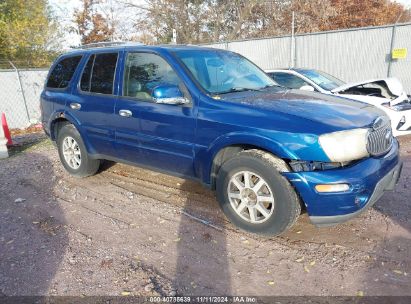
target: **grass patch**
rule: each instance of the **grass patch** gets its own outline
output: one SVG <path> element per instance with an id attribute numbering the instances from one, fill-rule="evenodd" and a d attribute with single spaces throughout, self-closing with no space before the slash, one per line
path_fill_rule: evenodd
<path id="1" fill-rule="evenodd" d="M 52 147 L 53 145 L 52 141 L 47 137 L 43 135 L 39 135 L 41 136 L 31 136 L 27 138 L 23 137 L 18 139 L 16 144 L 15 144 L 9 148 L 9 157 L 13 157 L 22 153 L 30 152 L 35 151 L 41 149 L 47 149 Z"/>

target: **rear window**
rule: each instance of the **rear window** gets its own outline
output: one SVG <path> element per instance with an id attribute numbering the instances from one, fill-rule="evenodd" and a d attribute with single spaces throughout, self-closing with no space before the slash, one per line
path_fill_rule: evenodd
<path id="1" fill-rule="evenodd" d="M 72 77 L 82 57 L 80 54 L 79 56 L 67 57 L 61 60 L 56 64 L 49 77 L 47 82 L 46 87 L 51 88 L 66 88 L 69 84 Z"/>
<path id="2" fill-rule="evenodd" d="M 95 54 L 90 57 L 81 77 L 80 87 L 82 91 L 104 94 L 113 94 L 114 80 L 116 67 L 117 63 L 118 53 L 104 53 L 100 54 Z"/>

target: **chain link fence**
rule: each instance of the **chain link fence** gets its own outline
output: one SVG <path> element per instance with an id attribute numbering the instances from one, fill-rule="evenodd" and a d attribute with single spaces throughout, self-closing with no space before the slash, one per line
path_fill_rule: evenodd
<path id="1" fill-rule="evenodd" d="M 283 68 L 289 66 L 314 68 L 322 70 L 334 75 L 348 82 L 391 76 L 399 78 L 407 92 L 411 94 L 411 53 L 403 59 L 391 59 L 391 51 L 396 48 L 403 48 L 411 52 L 411 23 L 403 24 L 351 29 L 295 35 L 295 43 L 291 43 L 291 36 L 286 36 L 261 39 L 256 39 L 210 44 L 208 46 L 230 50 L 243 54 L 264 69 Z M 23 129 L 40 122 L 40 96 L 49 68 L 31 68 L 24 62 L 0 61 L 0 113 L 5 112 L 10 128 Z M 291 46 L 294 51 L 289 51 Z"/>
<path id="2" fill-rule="evenodd" d="M 22 62 L 0 61 L 0 113 L 5 112 L 8 124 L 11 129 L 23 129 L 40 122 L 40 105 L 39 101 L 41 92 L 48 72 L 48 68 L 30 68 L 26 66 Z"/>
<path id="3" fill-rule="evenodd" d="M 286 36 L 243 40 L 239 41 L 230 41 L 222 43 L 205 44 L 205 46 L 229 50 L 242 54 L 264 69 L 270 69 L 294 67 L 319 69 L 337 77 L 347 82 L 351 82 L 390 77 L 397 77 L 402 83 L 407 93 L 411 93 L 411 23 L 398 24 L 381 26 L 347 29 L 295 35 L 294 40 L 290 35 Z M 392 51 L 395 49 L 409 50 L 406 58 L 398 59 L 392 59 Z"/>

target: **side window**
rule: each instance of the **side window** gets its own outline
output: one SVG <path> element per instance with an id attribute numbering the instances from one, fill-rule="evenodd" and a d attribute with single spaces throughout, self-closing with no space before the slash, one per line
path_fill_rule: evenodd
<path id="1" fill-rule="evenodd" d="M 90 91 L 90 90 L 91 82 L 90 84 L 91 78 L 91 74 L 94 62 L 95 57 L 94 53 L 89 59 L 86 66 L 85 67 L 81 78 L 80 87 L 82 91 Z"/>
<path id="2" fill-rule="evenodd" d="M 123 92 L 123 96 L 132 97 L 149 101 L 152 101 L 152 90 L 157 86 L 161 84 L 166 84 L 179 85 L 180 83 L 178 76 L 171 67 L 164 59 L 157 55 L 148 53 L 128 53 L 125 65 Z"/>
<path id="3" fill-rule="evenodd" d="M 49 77 L 46 86 L 48 88 L 66 88 L 68 85 L 80 61 L 82 57 L 80 54 L 79 56 L 67 57 L 61 60 L 56 64 Z"/>
<path id="4" fill-rule="evenodd" d="M 284 73 L 270 73 L 270 76 L 280 85 L 289 88 L 295 89 L 299 89 L 303 86 L 305 85 L 309 85 L 309 84 L 299 77 L 292 74 Z"/>
<path id="5" fill-rule="evenodd" d="M 86 91 L 95 93 L 106 94 L 113 94 L 114 80 L 116 67 L 117 63 L 118 53 L 103 53 L 101 54 L 95 54 L 90 57 L 84 70 L 81 78 L 80 87 L 82 91 Z"/>

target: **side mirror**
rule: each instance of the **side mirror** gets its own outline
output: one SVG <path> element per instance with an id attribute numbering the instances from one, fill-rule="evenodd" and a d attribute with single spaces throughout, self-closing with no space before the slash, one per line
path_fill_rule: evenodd
<path id="1" fill-rule="evenodd" d="M 299 88 L 301 90 L 313 92 L 315 91 L 314 87 L 313 87 L 309 85 L 304 85 Z"/>
<path id="2" fill-rule="evenodd" d="M 152 96 L 155 103 L 177 105 L 186 104 L 190 102 L 187 98 L 184 97 L 183 93 L 182 93 L 177 85 L 166 84 L 162 84 L 154 88 L 152 92 Z"/>

